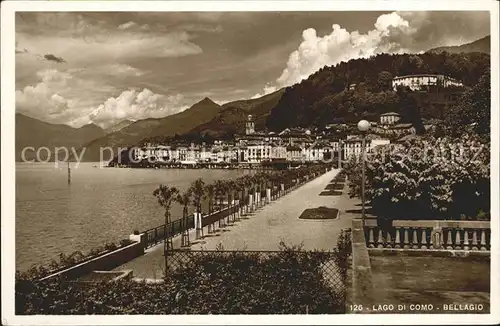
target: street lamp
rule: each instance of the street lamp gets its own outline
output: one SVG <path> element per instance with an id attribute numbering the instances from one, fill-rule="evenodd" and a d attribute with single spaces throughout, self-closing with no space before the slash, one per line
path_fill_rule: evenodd
<path id="1" fill-rule="evenodd" d="M 368 130 L 369 130 L 371 125 L 369 124 L 371 123 L 366 120 L 362 120 L 358 122 L 357 127 L 361 134 L 362 142 L 362 180 L 361 184 L 362 206 L 362 219 L 363 227 L 365 224 L 365 170 L 366 148 L 366 134 Z"/>

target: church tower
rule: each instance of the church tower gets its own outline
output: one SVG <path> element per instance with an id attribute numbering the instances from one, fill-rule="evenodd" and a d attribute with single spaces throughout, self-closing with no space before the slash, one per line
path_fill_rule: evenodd
<path id="1" fill-rule="evenodd" d="M 246 135 L 249 135 L 254 133 L 255 131 L 254 123 L 252 115 L 248 115 L 246 125 Z"/>

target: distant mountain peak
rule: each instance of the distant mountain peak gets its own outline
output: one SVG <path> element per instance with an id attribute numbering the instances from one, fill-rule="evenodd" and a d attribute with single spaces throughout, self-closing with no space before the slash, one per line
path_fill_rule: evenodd
<path id="1" fill-rule="evenodd" d="M 77 129 L 89 128 L 93 128 L 104 129 L 99 126 L 93 123 L 87 123 L 89 124 L 84 125 Z"/>
<path id="2" fill-rule="evenodd" d="M 219 105 L 216 103 L 208 97 L 203 98 L 201 101 L 200 101 L 197 103 L 195 104 L 212 104 Z"/>

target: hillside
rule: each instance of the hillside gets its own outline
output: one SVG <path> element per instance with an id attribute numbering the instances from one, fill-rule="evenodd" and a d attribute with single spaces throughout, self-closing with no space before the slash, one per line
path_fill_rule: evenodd
<path id="1" fill-rule="evenodd" d="M 118 131 L 126 127 L 127 127 L 133 123 L 134 123 L 134 121 L 128 120 L 123 120 L 105 129 L 105 131 L 107 134 Z"/>
<path id="2" fill-rule="evenodd" d="M 409 109 L 406 103 L 411 96 L 401 93 L 397 94 L 392 88 L 391 81 L 393 77 L 414 74 L 444 74 L 462 81 L 465 86 L 470 86 L 476 84 L 486 69 L 490 69 L 490 58 L 489 54 L 475 52 L 469 53 L 452 54 L 444 52 L 438 54 L 434 53 L 393 55 L 383 54 L 364 59 L 356 59 L 333 66 L 323 68 L 298 84 L 288 87 L 267 119 L 266 124 L 269 130 L 278 131 L 288 127 L 300 126 L 307 127 L 312 125 L 320 127 L 332 122 L 355 122 L 362 118 L 374 119 L 381 113 L 392 111 L 400 112 L 405 120 L 410 121 L 417 115 L 413 108 Z M 423 113 L 422 118 L 431 118 L 426 116 L 424 112 L 432 112 L 432 107 L 424 107 L 419 103 L 412 103 L 412 107 L 417 107 Z M 355 85 L 353 90 L 349 90 L 349 85 Z"/>
<path id="3" fill-rule="evenodd" d="M 100 155 L 102 148 L 112 148 L 115 155 L 120 148 L 135 146 L 148 140 L 163 136 L 172 136 L 176 134 L 182 134 L 194 128 L 200 124 L 207 122 L 214 118 L 221 109 L 221 106 L 206 98 L 184 111 L 173 115 L 158 119 L 148 119 L 137 121 L 122 129 L 90 142 L 86 146 L 86 151 L 84 156 L 84 160 L 89 161 L 98 161 L 101 159 Z M 103 160 L 110 160 L 110 150 L 102 150 L 104 154 Z"/>
<path id="4" fill-rule="evenodd" d="M 210 121 L 200 125 L 188 132 L 188 134 L 199 134 L 203 135 L 207 134 L 214 138 L 226 138 L 237 133 L 244 133 L 245 129 L 245 125 L 248 115 L 252 115 L 254 118 L 257 131 L 258 130 L 265 128 L 265 122 L 272 109 L 278 102 L 284 92 L 284 88 L 275 92 L 256 99 L 240 100 L 227 103 L 221 106 L 223 109 Z"/>
<path id="5" fill-rule="evenodd" d="M 187 132 L 185 135 L 208 135 L 213 138 L 227 138 L 245 129 L 245 121 L 248 115 L 243 109 L 235 107 L 228 107 L 221 110 L 213 119 L 194 128 Z"/>
<path id="6" fill-rule="evenodd" d="M 101 137 L 105 135 L 105 131 L 101 128 L 93 124 L 86 125 L 80 128 L 73 128 L 67 125 L 59 124 L 53 124 L 41 121 L 19 113 L 15 115 L 16 149 L 16 161 L 22 161 L 21 153 L 24 147 L 34 147 L 36 152 L 37 148 L 46 147 L 52 150 L 56 147 L 62 147 L 79 149 L 84 144 L 90 141 Z M 32 150 L 26 151 L 26 159 L 30 160 L 36 158 Z M 44 156 L 39 157 L 43 160 L 47 159 L 46 152 L 41 151 Z"/>
<path id="7" fill-rule="evenodd" d="M 432 53 L 440 53 L 445 51 L 451 53 L 466 53 L 475 52 L 490 53 L 491 42 L 491 38 L 489 35 L 476 41 L 458 46 L 447 46 L 434 48 L 427 51 L 427 52 Z"/>

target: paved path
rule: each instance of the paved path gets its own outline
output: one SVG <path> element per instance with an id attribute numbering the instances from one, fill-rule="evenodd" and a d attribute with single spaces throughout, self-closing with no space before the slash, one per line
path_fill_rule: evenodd
<path id="1" fill-rule="evenodd" d="M 190 234 L 191 244 L 191 250 L 214 250 L 220 244 L 227 250 L 278 250 L 280 241 L 284 241 L 287 246 L 303 244 L 303 249 L 308 250 L 318 249 L 331 250 L 336 246 L 337 239 L 342 229 L 351 227 L 351 221 L 354 215 L 345 211 L 355 208 L 357 201 L 348 198 L 346 188 L 342 196 L 318 196 L 340 170 L 332 170 L 260 209 L 253 213 L 243 217 L 233 225 L 229 226 L 210 235 L 204 229 L 205 238 L 201 240 L 195 240 L 193 229 Z M 147 250 L 144 255 L 117 268 L 116 270 L 131 269 L 135 277 L 142 278 L 162 278 L 164 268 L 163 245 L 159 245 Z M 299 220 L 298 218 L 305 209 L 318 207 L 323 206 L 339 209 L 340 213 L 336 220 Z M 174 248 L 180 248 L 180 237 L 175 237 L 174 242 Z"/>
<path id="2" fill-rule="evenodd" d="M 318 196 L 339 171 L 333 170 L 307 183 L 285 196 L 266 206 L 232 226 L 228 227 L 217 236 L 207 237 L 202 241 L 192 246 L 193 251 L 202 249 L 213 250 L 220 244 L 227 250 L 278 250 L 280 240 L 284 241 L 288 245 L 298 245 L 303 243 L 305 250 L 320 249 L 330 250 L 334 248 L 341 229 L 350 226 L 350 219 L 340 214 L 338 220 L 299 220 L 298 218 L 305 209 L 323 206 L 334 208 L 339 208 L 339 196 Z"/>

